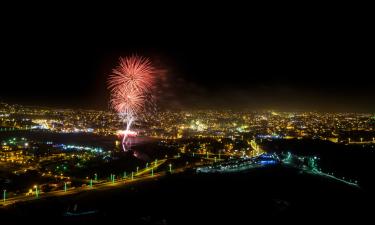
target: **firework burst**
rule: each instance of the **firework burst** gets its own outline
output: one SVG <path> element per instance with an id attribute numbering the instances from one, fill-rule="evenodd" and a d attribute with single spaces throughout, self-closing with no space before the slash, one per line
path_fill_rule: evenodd
<path id="1" fill-rule="evenodd" d="M 153 99 L 152 90 L 154 86 L 155 78 L 155 69 L 152 65 L 150 60 L 147 58 L 134 55 L 130 57 L 120 58 L 119 65 L 112 71 L 113 73 L 109 76 L 108 85 L 111 93 L 110 106 L 116 111 L 126 124 L 126 129 L 124 133 L 122 143 L 124 151 L 126 151 L 126 146 L 128 142 L 128 133 L 130 133 L 130 129 L 133 122 L 142 114 L 146 112 L 149 105 L 153 105 L 152 102 Z"/>
<path id="2" fill-rule="evenodd" d="M 152 66 L 151 62 L 148 58 L 137 56 L 131 56 L 133 57 L 120 58 L 120 62 L 118 66 L 111 72 L 113 72 L 109 79 L 109 87 L 112 91 L 116 91 L 125 89 L 127 89 L 123 91 L 137 91 L 141 93 L 149 92 L 154 83 L 154 79 L 153 79 L 155 71 L 154 67 Z"/>
<path id="3" fill-rule="evenodd" d="M 112 108 L 121 115 L 125 115 L 134 116 L 140 113 L 144 107 L 145 96 L 141 93 L 132 89 L 128 90 L 124 88 L 125 89 L 120 89 L 112 93 L 110 103 Z"/>

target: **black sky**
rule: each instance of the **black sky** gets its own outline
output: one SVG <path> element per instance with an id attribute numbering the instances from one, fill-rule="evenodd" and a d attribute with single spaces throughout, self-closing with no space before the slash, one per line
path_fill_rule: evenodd
<path id="1" fill-rule="evenodd" d="M 292 110 L 351 111 L 375 111 L 375 91 L 373 87 L 373 41 L 372 26 L 366 15 L 354 14 L 346 12 L 339 15 L 329 11 L 324 13 L 273 14 L 251 15 L 245 12 L 229 14 L 185 12 L 181 9 L 170 14 L 137 17 L 126 13 L 114 16 L 107 10 L 91 12 L 76 10 L 71 12 L 63 10 L 55 11 L 42 10 L 37 12 L 23 11 L 2 16 L 0 99 L 7 102 L 31 105 L 42 105 L 58 107 L 78 107 L 108 109 L 108 94 L 105 83 L 107 76 L 116 64 L 119 57 L 135 53 L 151 57 L 157 65 L 167 70 L 168 80 L 162 94 L 163 99 L 175 107 L 216 108 L 238 108 Z"/>

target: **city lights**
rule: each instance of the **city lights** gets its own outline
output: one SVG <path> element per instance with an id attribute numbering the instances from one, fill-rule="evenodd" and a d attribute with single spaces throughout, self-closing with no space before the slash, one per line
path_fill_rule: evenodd
<path id="1" fill-rule="evenodd" d="M 147 4 L 132 6 L 127 2 L 113 10 L 100 4 L 101 11 L 93 8 L 94 4 L 52 7 L 48 4 L 18 4 L 14 7 L 3 6 L 1 30 L 0 127 L 0 188 L 3 193 L 0 202 L 0 224 L 55 224 L 60 222 L 68 224 L 252 224 L 288 224 L 295 221 L 340 224 L 341 220 L 365 224 L 373 220 L 372 204 L 375 200 L 375 187 L 372 169 L 375 158 L 375 100 L 372 27 L 373 7 L 355 7 L 354 3 L 331 6 L 310 4 L 306 7 L 285 2 L 258 7 L 236 4 L 206 3 L 172 5 L 154 1 L 161 9 Z"/>

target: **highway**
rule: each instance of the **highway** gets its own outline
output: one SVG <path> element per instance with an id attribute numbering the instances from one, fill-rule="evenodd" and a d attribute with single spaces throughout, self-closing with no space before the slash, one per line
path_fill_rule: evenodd
<path id="1" fill-rule="evenodd" d="M 62 196 L 75 194 L 86 191 L 98 190 L 111 189 L 109 188 L 120 187 L 125 186 L 130 184 L 160 177 L 166 174 L 165 172 L 160 172 L 151 174 L 152 169 L 155 170 L 167 161 L 167 159 L 163 159 L 158 161 L 156 165 L 152 163 L 153 165 L 141 170 L 137 174 L 135 172 L 132 180 L 131 175 L 124 179 L 121 178 L 113 181 L 107 181 L 93 184 L 91 188 L 90 185 L 83 187 L 79 187 L 69 188 L 65 191 L 66 190 L 60 190 L 43 193 L 45 192 L 39 193 L 38 197 L 35 195 L 28 195 L 24 194 L 17 196 L 9 198 L 0 202 L 0 206 L 5 206 L 20 202 L 30 201 L 44 198 Z M 181 172 L 185 169 L 180 170 L 180 169 L 173 172 Z"/>
<path id="2" fill-rule="evenodd" d="M 169 160 L 173 160 L 176 158 L 171 158 L 167 159 L 163 159 L 155 162 L 150 163 L 150 166 L 141 170 L 134 174 L 133 179 L 131 178 L 131 174 L 128 174 L 127 178 L 120 178 L 113 181 L 104 181 L 94 182 L 91 187 L 90 185 L 79 187 L 72 187 L 70 188 L 48 192 L 39 192 L 37 197 L 34 193 L 30 195 L 25 193 L 17 196 L 10 197 L 5 200 L 0 201 L 0 207 L 5 207 L 9 205 L 21 202 L 31 201 L 51 197 L 63 196 L 75 194 L 87 191 L 100 190 L 108 189 L 118 187 L 116 188 L 125 186 L 139 182 L 164 176 L 167 172 L 154 172 L 152 175 L 152 170 L 156 171 L 158 167 L 159 167 L 165 163 Z M 186 165 L 182 167 L 176 168 L 173 169 L 173 173 L 179 173 L 185 171 L 185 170 L 194 166 L 201 166 L 206 163 L 201 162 L 194 165 L 192 164 Z M 212 158 L 213 154 L 208 154 L 212 157 L 208 159 L 206 154 L 196 154 L 201 156 L 201 159 L 208 160 L 208 163 L 219 161 L 223 161 L 223 159 L 216 158 Z M 254 142 L 251 146 L 257 151 L 254 155 L 260 155 L 263 151 L 259 149 L 259 146 Z M 221 156 L 229 156 L 226 154 L 221 154 Z"/>

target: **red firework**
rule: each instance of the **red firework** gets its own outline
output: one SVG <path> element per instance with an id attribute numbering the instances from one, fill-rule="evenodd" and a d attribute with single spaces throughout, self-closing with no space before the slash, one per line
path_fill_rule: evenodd
<path id="1" fill-rule="evenodd" d="M 137 91 L 141 93 L 148 92 L 153 85 L 154 81 L 153 76 L 154 78 L 155 68 L 151 65 L 151 61 L 147 58 L 135 55 L 130 57 L 120 58 L 120 62 L 118 67 L 112 70 L 112 74 L 109 78 L 109 88 L 113 91 L 117 92 L 120 88 L 122 90 L 133 91 Z"/>
<path id="2" fill-rule="evenodd" d="M 112 91 L 110 103 L 113 109 L 117 111 L 119 114 L 133 117 L 137 114 L 143 110 L 144 106 L 145 97 L 141 92 L 130 89 L 129 89 L 123 88 L 125 89 L 120 89 L 113 92 Z"/>
<path id="3" fill-rule="evenodd" d="M 152 65 L 150 59 L 140 56 L 134 55 L 129 57 L 121 58 L 119 64 L 113 71 L 108 80 L 108 86 L 111 92 L 111 99 L 110 101 L 112 108 L 122 115 L 125 115 L 134 117 L 143 110 L 145 105 L 149 98 L 154 82 L 155 69 Z"/>
<path id="4" fill-rule="evenodd" d="M 129 143 L 130 143 L 128 138 L 131 133 L 130 128 L 132 124 L 136 119 L 138 114 L 145 111 L 148 102 L 152 101 L 152 89 L 154 85 L 155 77 L 155 69 L 151 64 L 150 60 L 146 58 L 134 55 L 130 57 L 120 58 L 119 66 L 112 71 L 113 73 L 109 76 L 108 84 L 111 94 L 110 104 L 113 109 L 116 110 L 126 123 L 126 129 L 123 136 L 122 145 L 125 152 Z"/>

